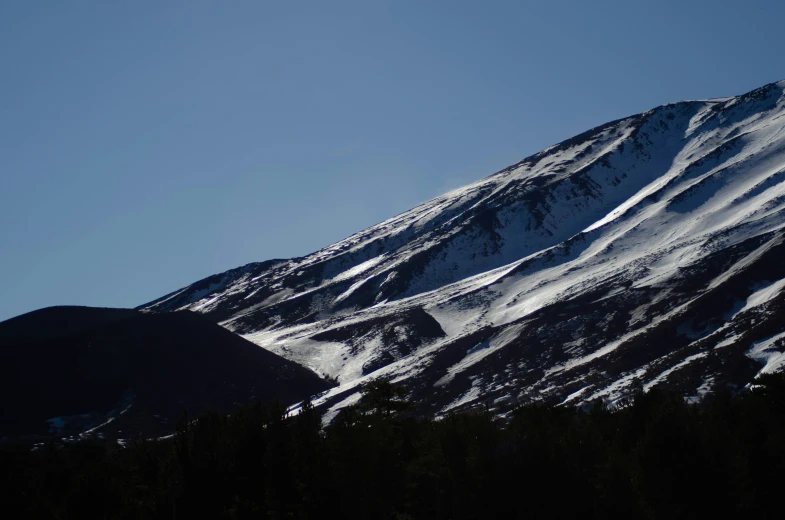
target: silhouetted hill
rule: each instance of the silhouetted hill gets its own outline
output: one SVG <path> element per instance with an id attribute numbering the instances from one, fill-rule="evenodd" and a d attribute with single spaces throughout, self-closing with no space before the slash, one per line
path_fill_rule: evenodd
<path id="1" fill-rule="evenodd" d="M 266 351 L 202 317 L 190 312 L 155 314 L 122 309 L 97 309 L 81 307 L 55 307 L 27 314 L 0 324 L 0 435 L 46 434 L 51 430 L 61 436 L 104 436 L 112 438 L 165 435 L 172 432 L 178 415 L 185 409 L 194 414 L 210 409 L 228 411 L 253 399 L 267 401 L 277 399 L 290 404 L 327 389 L 330 385 L 309 370 Z"/>
<path id="2" fill-rule="evenodd" d="M 73 334 L 106 323 L 139 316 L 141 312 L 130 309 L 108 308 L 100 308 L 80 306 L 55 306 L 40 309 L 0 322 L 0 345 L 12 343 L 39 341 Z"/>

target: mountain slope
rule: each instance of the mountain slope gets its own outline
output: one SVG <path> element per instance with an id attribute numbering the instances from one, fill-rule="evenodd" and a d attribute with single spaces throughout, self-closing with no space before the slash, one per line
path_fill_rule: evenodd
<path id="1" fill-rule="evenodd" d="M 102 309 L 83 307 L 51 307 L 0 323 L 0 437 L 22 435 L 56 433 L 58 437 L 100 435 L 110 438 L 165 435 L 173 432 L 176 420 L 184 410 L 194 414 L 210 409 L 229 411 L 253 398 L 268 401 L 277 398 L 291 404 L 331 386 L 308 370 L 262 349 L 194 313 L 146 314 L 126 309 Z"/>
<path id="2" fill-rule="evenodd" d="M 782 257 L 785 250 L 785 82 L 778 82 L 737 97 L 673 103 L 592 129 L 468 186 L 435 199 L 306 257 L 252 264 L 213 276 L 142 307 L 150 311 L 191 310 L 205 315 L 263 347 L 336 378 L 340 384 L 320 400 L 333 412 L 357 400 L 357 383 L 382 374 L 407 383 L 421 408 L 435 414 L 486 404 L 501 415 L 519 402 L 543 399 L 579 403 L 598 398 L 615 400 L 636 388 L 666 383 L 695 398 L 722 386 L 746 385 L 760 370 L 776 370 L 785 336 Z"/>

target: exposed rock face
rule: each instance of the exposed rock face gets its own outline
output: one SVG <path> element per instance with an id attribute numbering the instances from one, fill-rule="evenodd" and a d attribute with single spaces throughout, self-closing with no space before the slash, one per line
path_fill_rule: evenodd
<path id="1" fill-rule="evenodd" d="M 186 309 L 202 313 L 260 346 L 339 380 L 340 386 L 320 399 L 333 412 L 357 399 L 357 383 L 383 374 L 405 382 L 421 407 L 434 415 L 471 406 L 489 406 L 501 415 L 519 402 L 543 399 L 579 403 L 598 398 L 613 400 L 636 388 L 666 383 L 695 399 L 720 387 L 746 385 L 758 372 L 778 369 L 785 335 L 785 101 L 783 81 L 737 97 L 673 103 L 590 130 L 464 188 L 456 190 L 308 256 L 249 265 L 211 277 L 144 306 L 148 310 L 166 311 Z"/>

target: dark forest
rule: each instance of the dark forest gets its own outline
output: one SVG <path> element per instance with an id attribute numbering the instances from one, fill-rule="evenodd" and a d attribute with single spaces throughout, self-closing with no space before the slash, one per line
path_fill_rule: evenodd
<path id="1" fill-rule="evenodd" d="M 782 517 L 779 499 L 785 472 L 785 376 L 762 376 L 751 390 L 715 394 L 699 405 L 686 404 L 680 396 L 656 389 L 640 394 L 611 410 L 599 403 L 588 410 L 538 404 L 520 407 L 503 421 L 486 412 L 452 415 L 436 420 L 419 417 L 405 400 L 406 389 L 382 380 L 366 385 L 362 402 L 344 410 L 324 429 L 319 411 L 306 402 L 300 414 L 287 419 L 285 407 L 277 403 L 250 403 L 231 416 L 208 413 L 194 419 L 182 416 L 174 438 L 159 441 L 135 440 L 124 448 L 105 442 L 83 442 L 70 445 L 51 443 L 31 450 L 29 445 L 4 445 L 1 451 L 0 482 L 5 510 L 16 512 L 7 518 L 94 519 L 262 518 L 431 519 L 521 518 L 697 518 L 733 516 L 764 518 Z"/>

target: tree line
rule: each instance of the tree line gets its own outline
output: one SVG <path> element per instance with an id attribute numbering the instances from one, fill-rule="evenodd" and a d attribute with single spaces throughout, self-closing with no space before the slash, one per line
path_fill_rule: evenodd
<path id="1" fill-rule="evenodd" d="M 19 518 L 95 519 L 264 519 L 399 519 L 572 518 L 701 518 L 734 515 L 751 518 L 783 517 L 780 499 L 785 468 L 785 376 L 771 375 L 760 378 L 753 389 L 735 394 L 719 392 L 699 405 L 689 405 L 680 396 L 656 389 L 638 395 L 612 410 L 598 403 L 589 410 L 538 404 L 522 406 L 501 421 L 486 412 L 450 415 L 438 420 L 420 417 L 405 399 L 406 389 L 380 379 L 366 386 L 361 403 L 345 409 L 324 429 L 320 413 L 307 401 L 298 416 L 286 418 L 286 408 L 278 403 L 251 403 L 230 416 L 210 412 L 192 420 L 183 416 L 172 439 L 159 441 L 137 440 L 122 449 L 105 443 L 85 442 L 65 446 L 51 443 L 31 452 L 30 446 L 3 446 L 0 450 L 0 485 L 3 507 Z"/>

